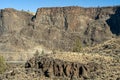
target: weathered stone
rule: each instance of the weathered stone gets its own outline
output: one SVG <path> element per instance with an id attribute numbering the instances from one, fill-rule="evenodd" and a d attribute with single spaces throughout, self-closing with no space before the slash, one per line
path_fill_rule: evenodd
<path id="1" fill-rule="evenodd" d="M 118 80 L 120 80 L 120 78 L 115 79 Z"/>
<path id="2" fill-rule="evenodd" d="M 115 7 L 88 8 L 76 7 L 64 7 L 44 8 L 38 8 L 38 9 L 35 15 L 30 14 L 27 12 L 22 11 L 18 11 L 14 9 L 9 8 L 0 10 L 0 44 L 1 42 L 0 50 L 3 51 L 7 51 L 11 52 L 16 50 L 17 51 L 30 49 L 41 44 L 48 48 L 52 49 L 56 49 L 68 51 L 73 50 L 74 45 L 76 40 L 80 40 L 81 44 L 81 45 L 85 46 L 87 45 L 88 46 L 100 43 L 107 40 L 111 39 L 115 35 L 119 36 L 120 32 L 120 26 L 119 22 L 120 18 L 119 12 L 120 14 L 120 8 L 119 6 L 115 6 Z M 8 45 L 9 43 L 9 47 Z"/>
<path id="3" fill-rule="evenodd" d="M 86 66 L 83 64 L 72 62 L 68 62 L 57 59 L 55 59 L 47 57 L 40 57 L 36 58 L 35 62 L 37 63 L 33 64 L 35 63 L 31 64 L 31 63 L 35 61 L 31 61 L 35 59 L 32 58 L 32 60 L 27 61 L 26 64 L 30 64 L 31 66 L 32 67 L 28 66 L 25 66 L 25 68 L 38 68 L 38 70 L 42 70 L 42 74 L 43 72 L 44 76 L 49 77 L 54 77 L 52 76 L 61 77 L 66 77 L 73 78 L 74 77 L 79 78 L 83 77 L 84 78 L 88 78 L 88 74 L 89 76 L 88 72 L 89 72 Z M 39 67 L 34 67 L 37 66 Z"/>

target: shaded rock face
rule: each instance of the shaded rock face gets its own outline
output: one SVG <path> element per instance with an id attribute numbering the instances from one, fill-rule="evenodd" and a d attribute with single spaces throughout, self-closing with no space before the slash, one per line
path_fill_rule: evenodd
<path id="1" fill-rule="evenodd" d="M 107 20 L 106 21 L 110 27 L 110 29 L 113 34 L 120 35 L 120 22 L 119 24 L 120 20 L 120 7 L 118 7 L 115 12 L 115 14 L 112 14 L 110 18 Z"/>
<path id="2" fill-rule="evenodd" d="M 12 9 L 8 8 L 6 9 L 0 10 L 0 38 L 1 36 L 0 45 L 1 43 L 0 47 L 4 48 L 2 47 L 10 48 L 12 46 L 16 48 L 25 50 L 31 48 L 30 45 L 32 46 L 36 46 L 34 45 L 37 44 L 37 46 L 42 44 L 43 45 L 48 48 L 52 49 L 56 49 L 69 51 L 73 49 L 74 45 L 76 40 L 80 40 L 83 46 L 91 46 L 95 44 L 100 43 L 106 40 L 111 39 L 115 35 L 119 36 L 120 31 L 119 26 L 120 28 L 119 21 L 120 18 L 119 13 L 120 11 L 119 6 L 117 6 L 115 7 L 92 8 L 72 7 L 64 7 L 44 8 L 38 8 L 38 9 L 35 15 L 32 15 L 26 12 L 19 11 Z M 9 43 L 10 47 L 8 47 L 8 45 Z M 16 41 L 13 40 L 15 39 Z M 33 43 L 28 43 L 31 42 Z M 6 38 L 7 36 L 7 40 Z"/>
<path id="3" fill-rule="evenodd" d="M 83 64 L 72 62 L 63 61 L 58 59 L 56 59 L 45 57 L 41 57 L 37 58 L 36 59 L 34 58 L 30 59 L 25 65 L 26 70 L 28 68 L 33 68 L 37 69 L 38 72 L 42 72 L 39 74 L 42 74 L 46 77 L 65 77 L 74 78 L 72 77 L 81 78 L 88 78 L 89 71 L 87 67 Z"/>

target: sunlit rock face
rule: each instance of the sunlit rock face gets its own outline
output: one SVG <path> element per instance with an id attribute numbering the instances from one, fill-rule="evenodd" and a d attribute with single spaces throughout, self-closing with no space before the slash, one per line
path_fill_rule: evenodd
<path id="1" fill-rule="evenodd" d="M 78 39 L 80 41 L 82 46 L 91 46 L 102 42 L 108 40 L 112 38 L 112 37 L 119 36 L 120 32 L 120 23 L 119 25 L 120 17 L 120 7 L 118 6 L 115 7 L 104 7 L 92 8 L 72 7 L 63 7 L 43 8 L 38 8 L 36 13 L 37 14 L 33 15 L 27 12 L 22 11 L 18 11 L 14 9 L 8 8 L 0 10 L 0 50 L 5 51 L 14 51 L 27 50 L 35 47 L 36 46 L 43 45 L 48 48 L 51 49 L 57 49 L 67 51 L 73 50 L 74 45 Z"/>

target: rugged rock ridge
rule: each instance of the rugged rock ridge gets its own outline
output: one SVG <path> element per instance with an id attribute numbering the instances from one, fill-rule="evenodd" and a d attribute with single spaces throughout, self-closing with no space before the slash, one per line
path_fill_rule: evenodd
<path id="1" fill-rule="evenodd" d="M 118 6 L 114 7 L 104 7 L 92 8 L 72 7 L 64 7 L 44 8 L 38 8 L 38 9 L 35 15 L 32 15 L 26 12 L 19 11 L 12 9 L 9 8 L 7 9 L 0 10 L 0 24 L 1 50 L 4 50 L 1 48 L 5 47 L 9 50 L 14 47 L 17 49 L 21 49 L 26 50 L 32 48 L 31 46 L 37 46 L 42 44 L 43 45 L 48 48 L 52 49 L 67 50 L 65 51 L 71 50 L 71 52 L 74 46 L 75 46 L 76 40 L 80 40 L 81 44 L 84 46 L 90 46 L 110 39 L 116 35 L 119 36 L 120 32 L 120 25 L 119 23 L 120 19 L 120 14 L 119 16 L 120 11 L 120 7 Z M 9 43 L 9 48 L 8 46 Z M 6 38 L 7 36 L 7 40 Z"/>
<path id="2" fill-rule="evenodd" d="M 48 57 L 43 56 L 41 57 L 33 58 L 28 61 L 25 65 L 26 71 L 27 69 L 30 70 L 28 69 L 32 68 L 30 69 L 35 68 L 37 72 L 41 75 L 43 74 L 43 76 L 48 77 L 68 77 L 72 79 L 74 77 L 78 78 L 82 78 L 83 77 L 84 79 L 88 78 L 89 71 L 87 67 L 83 64 L 72 62 L 64 61 L 57 59 L 50 58 Z"/>

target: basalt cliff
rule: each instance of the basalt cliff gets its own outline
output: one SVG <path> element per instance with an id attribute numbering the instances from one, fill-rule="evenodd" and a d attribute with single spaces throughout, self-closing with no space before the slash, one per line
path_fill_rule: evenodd
<path id="1" fill-rule="evenodd" d="M 74 46 L 75 46 L 77 40 L 78 41 L 79 40 L 82 46 L 82 47 L 95 45 L 96 44 L 109 40 L 114 37 L 119 37 L 120 33 L 120 6 L 110 7 L 104 7 L 90 8 L 86 8 L 78 7 L 72 6 L 74 7 L 63 7 L 43 8 L 38 8 L 36 14 L 34 15 L 27 12 L 21 11 L 16 10 L 11 8 L 1 9 L 0 12 L 0 50 L 1 52 L 12 51 L 10 52 L 25 50 L 31 49 L 37 46 L 42 45 L 47 48 L 50 49 L 54 49 L 68 51 L 72 51 Z"/>

